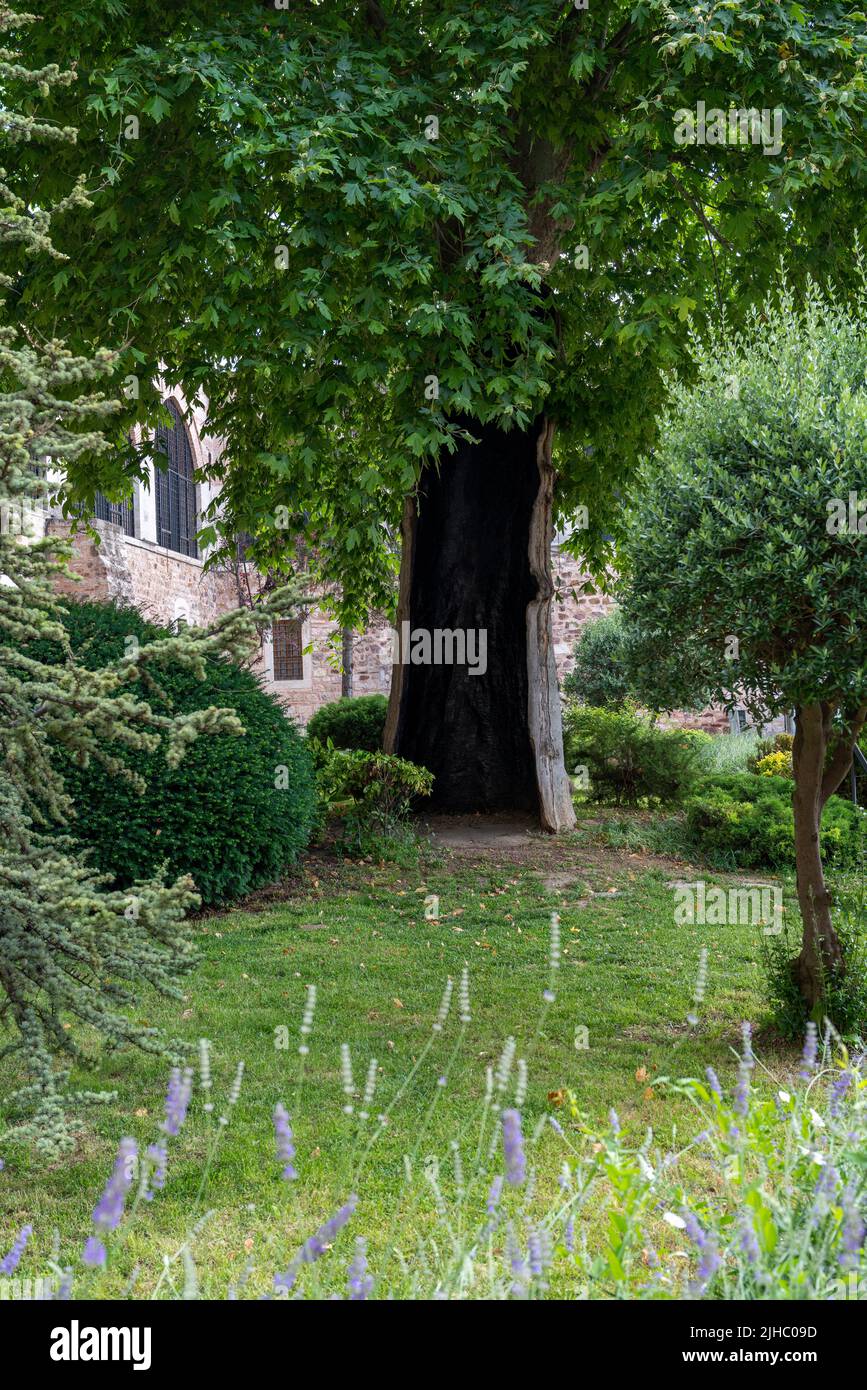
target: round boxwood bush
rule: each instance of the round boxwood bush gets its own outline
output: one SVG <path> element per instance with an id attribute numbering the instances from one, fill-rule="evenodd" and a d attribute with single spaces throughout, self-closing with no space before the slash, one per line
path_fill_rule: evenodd
<path id="1" fill-rule="evenodd" d="M 310 720 L 307 727 L 308 736 L 324 746 L 330 740 L 336 749 L 359 749 L 371 752 L 381 751 L 387 707 L 387 698 L 379 693 L 364 696 L 344 698 L 322 706 Z"/>
<path id="2" fill-rule="evenodd" d="M 280 876 L 308 843 L 318 810 L 311 756 L 302 735 L 252 673 L 230 660 L 207 658 L 205 681 L 179 666 L 165 665 L 157 679 L 166 701 L 140 683 L 128 688 L 158 711 L 187 712 L 212 706 L 234 708 L 244 727 L 244 735 L 201 735 L 175 769 L 167 766 L 163 752 L 130 751 L 109 745 L 105 749 L 143 777 L 148 787 L 145 795 L 95 762 L 84 768 L 64 764 L 63 775 L 76 812 L 68 830 L 90 850 L 93 864 L 122 888 L 163 870 L 171 878 L 190 873 L 204 904 L 215 904 L 236 897 Z M 135 636 L 142 643 L 167 636 L 169 631 L 147 622 L 136 609 L 109 603 L 67 601 L 61 612 L 71 645 L 84 665 L 97 667 L 124 656 L 126 637 Z M 27 650 L 44 661 L 61 660 L 60 646 L 42 641 Z"/>

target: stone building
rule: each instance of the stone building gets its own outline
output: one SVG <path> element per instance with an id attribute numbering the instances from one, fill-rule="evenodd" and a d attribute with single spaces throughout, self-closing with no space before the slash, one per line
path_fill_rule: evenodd
<path id="1" fill-rule="evenodd" d="M 82 530 L 74 536 L 71 566 L 79 581 L 64 581 L 60 587 L 76 596 L 115 600 L 134 605 L 145 617 L 162 624 L 205 624 L 244 601 L 250 584 L 259 582 L 244 566 L 206 568 L 196 537 L 200 517 L 219 491 L 215 485 L 196 481 L 223 453 L 222 441 L 208 433 L 205 405 L 197 401 L 189 414 L 182 392 L 175 390 L 165 397 L 173 426 L 162 430 L 156 461 L 151 460 L 149 487 L 136 484 L 130 504 L 114 505 L 99 497 L 93 526 L 99 543 Z M 256 665 L 264 686 L 276 696 L 288 714 L 303 726 L 321 705 L 339 698 L 342 692 L 341 634 L 334 620 L 316 606 L 298 617 L 277 621 L 265 638 Z M 553 564 L 557 596 L 553 611 L 555 655 L 561 679 L 568 668 L 574 644 L 584 624 L 611 609 L 611 600 L 602 594 L 583 595 L 585 576 L 580 564 L 554 541 Z M 352 635 L 352 694 L 389 693 L 392 665 L 392 635 L 385 620 L 372 621 L 365 633 Z M 698 717 L 680 716 L 677 721 L 721 732 L 732 723 L 722 710 L 708 710 Z M 47 531 L 66 533 L 70 525 L 57 514 L 44 518 Z"/>

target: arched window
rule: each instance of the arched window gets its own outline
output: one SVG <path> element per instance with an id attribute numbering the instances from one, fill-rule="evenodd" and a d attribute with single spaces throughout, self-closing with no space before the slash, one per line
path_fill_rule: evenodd
<path id="1" fill-rule="evenodd" d="M 193 557 L 198 555 L 196 538 L 197 524 L 196 487 L 193 477 L 194 465 L 189 436 L 180 411 L 174 399 L 168 399 L 163 406 L 173 420 L 171 428 L 159 426 L 155 433 L 155 476 L 157 543 L 176 552 Z"/>

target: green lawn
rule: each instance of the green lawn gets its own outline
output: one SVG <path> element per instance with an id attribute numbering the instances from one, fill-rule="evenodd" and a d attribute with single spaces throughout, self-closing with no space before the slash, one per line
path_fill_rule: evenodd
<path id="1" fill-rule="evenodd" d="M 181 1003 L 147 999 L 138 1015 L 185 1039 L 211 1038 L 217 1114 L 240 1059 L 247 1065 L 241 1094 L 222 1139 L 202 1203 L 196 1205 L 207 1120 L 195 1099 L 187 1127 L 171 1142 L 167 1187 L 135 1222 L 111 1273 L 117 1284 L 141 1261 L 141 1291 L 151 1290 L 160 1255 L 180 1242 L 194 1213 L 216 1212 L 194 1245 L 204 1294 L 219 1297 L 249 1259 L 256 1265 L 250 1288 L 265 1289 L 271 1274 L 350 1191 L 357 1120 L 342 1113 L 340 1044 L 350 1043 L 358 1089 L 373 1055 L 381 1066 L 373 1112 L 385 1107 L 427 1043 L 446 977 L 469 967 L 473 1017 L 444 1089 L 437 1084 L 459 1032 L 456 1008 L 368 1159 L 353 1229 L 377 1245 L 413 1246 L 430 1219 L 430 1203 L 401 1208 L 405 1154 L 447 1156 L 454 1136 L 472 1154 L 485 1075 L 510 1032 L 530 1064 L 524 1132 L 554 1108 L 548 1093 L 570 1087 L 583 1111 L 602 1122 L 613 1105 L 626 1126 L 653 1126 L 663 1146 L 695 1124 L 684 1103 L 648 1087 L 655 1077 L 697 1075 L 710 1063 L 728 1079 L 740 1020 L 764 1021 L 757 964 L 760 927 L 674 926 L 670 880 L 698 876 L 689 867 L 590 846 L 579 833 L 565 844 L 544 842 L 520 863 L 442 855 L 411 869 L 311 859 L 284 899 L 198 920 L 193 926 L 203 959 Z M 118 1091 L 114 1103 L 86 1112 L 72 1157 L 47 1165 L 16 1144 L 0 1143 L 0 1246 L 26 1221 L 35 1227 L 27 1272 L 39 1273 L 57 1227 L 64 1261 L 75 1259 L 122 1135 L 151 1143 L 161 1116 L 167 1066 L 130 1051 L 99 1057 L 75 1075 L 77 1085 Z M 283 1100 L 292 1114 L 300 1181 L 281 1183 L 270 1118 L 276 1101 Z M 555 1004 L 536 1038 L 546 979 L 551 909 L 561 915 L 563 954 Z M 316 984 L 318 1000 L 306 1074 L 299 1091 L 298 1041 L 306 986 Z M 708 949 L 708 985 L 698 1027 L 687 1025 L 700 951 Z M 547 1130 L 540 1142 L 540 1193 L 557 1179 L 556 1137 Z M 790 1070 L 793 1055 L 760 1040 L 757 1050 L 780 1074 Z M 439 895 L 439 921 L 424 919 L 425 895 Z M 575 1033 L 586 1027 L 590 1048 L 575 1050 Z M 285 1026 L 290 1047 L 277 1047 Z M 2 1093 L 15 1081 L 6 1071 Z"/>

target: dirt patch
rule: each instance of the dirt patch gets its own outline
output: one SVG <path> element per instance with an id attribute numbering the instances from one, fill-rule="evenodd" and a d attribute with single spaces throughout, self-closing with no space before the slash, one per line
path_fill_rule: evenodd
<path id="1" fill-rule="evenodd" d="M 472 855 L 484 851 L 538 850 L 549 837 L 543 834 L 534 820 L 526 816 L 442 815 L 429 817 L 419 825 L 419 829 L 427 833 L 433 844 L 441 846 L 462 855 L 468 852 Z"/>

